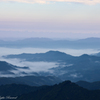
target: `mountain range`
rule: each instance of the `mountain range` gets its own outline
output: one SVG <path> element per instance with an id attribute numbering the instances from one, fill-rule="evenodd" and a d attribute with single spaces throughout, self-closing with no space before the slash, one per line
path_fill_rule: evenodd
<path id="1" fill-rule="evenodd" d="M 84 54 L 80 56 L 74 56 L 58 51 L 49 51 L 45 53 L 33 53 L 35 54 L 28 53 L 16 54 L 4 56 L 2 56 L 2 57 L 7 60 L 4 61 L 0 61 L 0 99 L 8 100 L 11 99 L 13 100 L 13 96 L 18 100 L 100 100 L 100 53 L 92 54 L 93 55 Z M 0 47 L 10 47 L 15 48 L 13 47 L 19 48 L 19 47 L 23 48 L 24 47 L 45 48 L 61 48 L 88 49 L 98 49 L 99 51 L 100 38 L 91 38 L 76 40 L 57 40 L 45 38 L 30 38 L 28 39 L 19 40 L 13 41 L 6 41 L 0 40 Z M 14 59 L 16 59 L 20 62 L 14 63 L 13 63 Z M 41 62 L 46 64 L 45 66 L 41 67 Z M 6 61 L 8 60 L 12 60 L 12 64 Z M 35 66 L 34 62 L 38 64 L 38 66 Z M 35 68 L 38 69 L 40 68 L 40 70 L 35 70 Z M 23 64 L 28 64 L 24 66 Z M 70 80 L 71 81 L 66 81 L 66 80 Z M 23 65 L 23 67 L 21 66 L 19 65 Z M 16 64 L 19 63 L 21 64 Z"/>
<path id="2" fill-rule="evenodd" d="M 98 56 L 84 54 L 80 56 L 72 56 L 62 52 L 56 51 L 49 51 L 45 53 L 28 54 L 24 54 L 14 55 L 2 56 L 7 59 L 12 59 L 16 58 L 22 60 L 22 61 L 25 60 L 23 61 L 34 62 L 32 63 L 36 62 L 40 63 L 41 61 L 44 62 L 54 62 L 56 65 L 56 67 L 54 67 L 48 68 L 48 73 L 47 71 L 46 73 L 44 68 L 44 71 L 41 71 L 37 73 L 38 75 L 43 76 L 49 76 L 47 75 L 59 77 L 60 79 L 64 81 L 65 80 L 78 81 L 82 80 L 90 82 L 96 81 L 100 81 L 100 57 L 96 57 Z M 48 65 L 46 66 L 48 67 Z M 28 65 L 27 67 L 29 67 Z"/>
<path id="3" fill-rule="evenodd" d="M 14 83 L 19 84 L 23 84 L 32 86 L 36 86 L 49 85 L 53 85 L 57 83 L 61 82 L 61 79 L 57 77 L 53 76 L 45 76 L 47 77 L 43 76 L 37 76 L 31 75 L 33 76 L 24 76 L 20 77 L 22 76 L 16 77 L 1 77 L 0 80 L 0 85 L 10 84 Z"/>
<path id="4" fill-rule="evenodd" d="M 96 53 L 92 54 L 92 55 L 100 57 L 100 52 L 98 53 Z"/>
<path id="5" fill-rule="evenodd" d="M 94 82 L 89 82 L 83 81 L 79 81 L 75 83 L 80 86 L 89 90 L 100 90 L 100 81 L 96 82 L 98 81 Z"/>
<path id="6" fill-rule="evenodd" d="M 0 85 L 0 97 L 4 98 L 4 100 L 10 100 L 10 98 L 8 99 L 6 98 L 10 97 L 14 97 L 18 100 L 100 100 L 100 82 L 88 83 L 92 86 L 90 90 L 86 89 L 88 88 L 84 88 L 81 86 L 77 85 L 77 84 L 70 81 L 64 81 L 64 82 L 50 86 L 46 85 L 40 86 L 30 86 L 22 84 L 12 84 Z M 86 84 L 88 82 L 83 81 L 79 82 L 77 82 L 85 85 L 87 85 L 83 83 L 85 82 Z M 98 89 L 93 89 L 92 87 L 96 88 Z M 98 84 L 98 86 L 95 85 Z M 16 99 L 11 99 L 14 100 Z"/>
<path id="7" fill-rule="evenodd" d="M 51 86 L 49 86 L 45 88 L 32 92 L 25 94 L 22 95 L 17 98 L 17 100 L 100 100 L 100 90 L 90 90 L 92 91 L 83 88 L 77 85 L 76 84 L 69 81 L 66 81 L 62 82 L 62 83 Z"/>
<path id="8" fill-rule="evenodd" d="M 16 48 L 22 47 L 20 48 L 24 47 L 28 47 L 41 48 L 65 48 L 80 49 L 88 49 L 86 48 L 91 49 L 98 49 L 100 48 L 99 46 L 100 42 L 100 38 L 94 38 L 90 37 L 92 38 L 81 39 L 75 40 L 68 40 L 66 39 L 58 40 L 46 38 L 28 38 L 20 40 L 10 41 L 10 40 L 8 41 L 0 40 L 0 47 L 18 47 Z"/>

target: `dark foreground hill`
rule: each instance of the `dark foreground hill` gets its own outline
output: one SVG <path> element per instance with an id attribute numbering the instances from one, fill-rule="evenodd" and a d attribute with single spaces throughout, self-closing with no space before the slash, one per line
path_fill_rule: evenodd
<path id="1" fill-rule="evenodd" d="M 44 88 L 47 86 L 42 86 L 38 87 L 34 86 L 30 86 L 22 84 L 7 84 L 5 85 L 1 85 L 0 88 L 0 96 L 18 96 L 24 94 L 22 93 L 27 93 L 38 90 L 39 89 Z"/>
<path id="2" fill-rule="evenodd" d="M 76 84 L 69 81 L 66 81 L 57 85 L 51 86 L 45 87 L 47 88 L 41 89 L 33 92 L 27 93 L 29 94 L 24 94 L 20 96 L 19 96 L 17 100 L 100 100 L 100 93 L 99 89 L 98 91 L 94 90 L 96 91 L 91 91 L 83 88 L 77 85 Z"/>
<path id="3" fill-rule="evenodd" d="M 70 81 L 65 81 L 59 84 L 56 84 L 52 86 L 38 86 L 40 87 L 35 86 L 31 86 L 20 84 L 13 84 L 1 85 L 0 88 L 0 98 L 2 98 L 4 100 L 12 100 L 10 99 L 14 100 L 16 99 L 19 100 L 100 100 L 100 90 L 88 90 L 79 86 L 75 83 L 73 83 Z M 12 98 L 13 96 L 15 98 L 13 99 Z M 10 96 L 11 98 L 9 98 Z M 82 84 L 82 81 L 81 82 Z M 84 85 L 84 82 L 83 83 Z"/>
<path id="4" fill-rule="evenodd" d="M 41 90 L 40 89 L 48 87 L 49 86 L 38 86 L 40 87 L 34 86 L 30 86 L 22 84 L 9 84 L 5 85 L 1 85 L 0 88 L 0 100 L 3 100 L 1 99 L 6 100 L 16 100 L 18 96 L 19 96 L 26 93 L 33 92 L 37 90 Z"/>

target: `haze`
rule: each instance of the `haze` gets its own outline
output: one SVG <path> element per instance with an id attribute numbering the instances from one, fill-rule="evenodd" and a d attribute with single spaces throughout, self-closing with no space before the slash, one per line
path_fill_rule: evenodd
<path id="1" fill-rule="evenodd" d="M 0 38 L 20 38 L 39 37 L 58 38 L 79 38 L 96 37 L 100 37 L 100 30 L 99 25 L 100 27 L 100 0 L 91 0 L 93 1 L 87 0 L 76 0 L 78 1 L 72 0 L 48 0 L 19 0 L 0 0 Z"/>

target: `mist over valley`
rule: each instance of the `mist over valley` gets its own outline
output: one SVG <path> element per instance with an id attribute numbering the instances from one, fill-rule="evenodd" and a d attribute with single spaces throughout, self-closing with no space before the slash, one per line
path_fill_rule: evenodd
<path id="1" fill-rule="evenodd" d="M 0 0 L 0 100 L 100 100 L 100 0 L 42 0 Z"/>
<path id="2" fill-rule="evenodd" d="M 8 63 L 18 67 L 15 68 L 17 69 L 10 69 L 9 71 L 10 73 L 5 73 L 5 75 L 2 74 L 2 70 L 1 73 L 1 77 L 12 77 L 29 76 L 55 76 L 59 78 L 63 81 L 65 80 L 78 81 L 82 80 L 91 82 L 95 81 L 99 81 L 99 77 L 98 76 L 100 72 L 99 73 L 100 67 L 100 57 L 96 56 L 95 56 L 94 51 L 91 55 L 85 54 L 83 54 L 79 56 L 75 56 L 58 51 L 54 51 L 50 50 L 50 51 L 43 53 L 31 53 L 13 54 L 1 56 L 0 60 L 2 61 L 6 61 Z M 12 73 L 13 73 L 13 75 L 11 74 Z"/>

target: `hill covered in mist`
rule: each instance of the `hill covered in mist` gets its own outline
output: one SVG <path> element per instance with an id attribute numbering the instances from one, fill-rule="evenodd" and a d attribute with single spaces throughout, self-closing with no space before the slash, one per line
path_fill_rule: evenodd
<path id="1" fill-rule="evenodd" d="M 18 65 L 20 65 L 24 64 L 25 66 L 27 63 L 27 67 L 23 71 L 19 69 L 20 73 L 25 73 L 25 75 L 31 75 L 48 76 L 54 76 L 58 77 L 62 80 L 64 81 L 65 80 L 77 81 L 82 80 L 91 82 L 96 81 L 100 81 L 100 76 L 99 78 L 100 72 L 100 57 L 95 56 L 91 55 L 84 54 L 80 56 L 72 56 L 62 52 L 56 51 L 49 51 L 45 53 L 28 54 L 26 54 L 12 55 L 4 56 L 5 59 L 10 59 L 8 60 L 16 59 L 20 59 L 19 62 L 16 63 L 16 67 L 18 63 Z M 25 67 L 24 65 L 23 67 Z M 13 65 L 13 62 L 12 63 Z"/>

